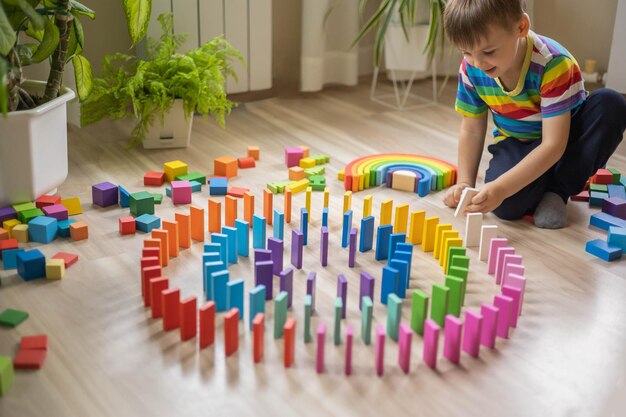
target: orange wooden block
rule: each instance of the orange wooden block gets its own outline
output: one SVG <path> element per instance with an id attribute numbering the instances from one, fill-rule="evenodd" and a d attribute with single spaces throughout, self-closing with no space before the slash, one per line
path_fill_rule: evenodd
<path id="1" fill-rule="evenodd" d="M 159 172 L 149 171 L 151 172 L 147 172 L 144 176 L 144 185 L 147 186 L 162 186 L 165 181 L 166 177 L 165 172 Z"/>
<path id="2" fill-rule="evenodd" d="M 204 224 L 204 209 L 193 205 L 190 205 L 191 237 L 195 241 L 204 242 L 205 233 Z"/>
<path id="3" fill-rule="evenodd" d="M 308 158 L 310 155 L 310 148 L 302 145 L 298 147 L 303 151 L 303 158 Z"/>
<path id="4" fill-rule="evenodd" d="M 263 210 L 264 216 L 266 220 L 267 225 L 272 225 L 273 213 L 273 194 L 270 190 L 266 188 L 263 192 L 264 194 L 264 205 Z"/>
<path id="5" fill-rule="evenodd" d="M 208 217 L 209 233 L 221 233 L 222 222 L 221 219 L 221 202 L 214 200 L 208 199 Z"/>
<path id="6" fill-rule="evenodd" d="M 234 227 L 235 221 L 237 217 L 237 199 L 233 197 L 227 195 L 225 198 L 225 222 L 226 226 Z"/>
<path id="7" fill-rule="evenodd" d="M 283 331 L 284 333 L 284 365 L 287 369 L 291 366 L 294 360 L 295 352 L 295 320 L 293 317 L 288 319 L 284 325 Z"/>
<path id="8" fill-rule="evenodd" d="M 243 158 L 237 158 L 238 168 L 243 169 L 253 168 L 256 166 L 255 163 L 255 159 L 252 157 L 247 157 Z"/>
<path id="9" fill-rule="evenodd" d="M 158 278 L 162 276 L 162 270 L 159 264 L 158 266 L 150 266 L 142 268 L 141 273 L 141 281 L 142 295 L 144 299 L 144 307 L 150 307 L 151 303 L 150 280 L 154 278 Z"/>
<path id="10" fill-rule="evenodd" d="M 169 252 L 170 254 L 169 245 L 169 235 L 168 231 L 161 229 L 153 229 L 151 233 L 152 238 L 160 240 L 161 244 L 160 243 L 161 257 L 161 266 L 167 266 L 169 263 Z"/>
<path id="11" fill-rule="evenodd" d="M 239 312 L 237 308 L 234 308 L 224 315 L 225 354 L 227 357 L 230 356 L 238 350 L 239 335 L 239 331 L 238 327 L 239 323 Z"/>
<path id="12" fill-rule="evenodd" d="M 9 232 L 6 230 L 2 228 L 0 228 L 0 240 L 5 240 L 9 239 Z"/>
<path id="13" fill-rule="evenodd" d="M 291 211 L 292 195 L 292 191 L 288 189 L 285 189 L 284 194 L 284 216 L 286 224 L 291 222 Z"/>
<path id="14" fill-rule="evenodd" d="M 163 258 L 164 256 L 164 252 L 162 249 L 162 242 L 160 239 L 152 238 L 147 238 L 149 239 L 144 239 L 144 249 L 149 248 L 157 248 L 159 251 L 159 255 L 160 265 L 164 267 L 164 262 Z"/>
<path id="15" fill-rule="evenodd" d="M 191 228 L 190 215 L 181 213 L 175 213 L 175 219 L 178 224 L 179 238 L 179 244 L 181 248 L 191 248 Z"/>
<path id="16" fill-rule="evenodd" d="M 192 296 L 180 301 L 180 337 L 183 342 L 196 336 L 197 328 L 197 300 L 195 296 Z"/>
<path id="17" fill-rule="evenodd" d="M 201 349 L 209 346 L 214 343 L 215 335 L 215 305 L 214 301 L 208 301 L 204 306 L 199 309 L 199 332 L 200 336 L 199 344 Z"/>
<path id="18" fill-rule="evenodd" d="M 80 221 L 70 224 L 70 233 L 72 240 L 76 241 L 88 239 L 88 225 L 82 221 Z"/>
<path id="19" fill-rule="evenodd" d="M 264 313 L 257 313 L 253 320 L 253 358 L 255 364 L 261 361 L 264 353 Z"/>
<path id="20" fill-rule="evenodd" d="M 237 176 L 237 167 L 238 169 L 237 159 L 229 156 L 222 156 L 214 160 L 214 176 L 221 176 L 229 178 Z"/>
<path id="21" fill-rule="evenodd" d="M 179 314 L 180 316 L 180 290 L 177 288 L 170 288 L 161 292 L 162 301 L 163 323 L 163 330 L 166 331 L 172 330 L 179 327 L 180 319 Z"/>
<path id="22" fill-rule="evenodd" d="M 298 166 L 294 166 L 289 168 L 289 179 L 293 181 L 298 181 L 304 179 L 305 177 L 304 169 Z"/>
<path id="23" fill-rule="evenodd" d="M 260 158 L 260 151 L 258 146 L 248 146 L 247 151 L 247 155 L 248 157 L 252 157 L 255 160 L 259 160 Z"/>
<path id="24" fill-rule="evenodd" d="M 174 221 L 170 221 L 162 220 L 162 228 L 168 232 L 168 241 L 169 251 L 168 253 L 170 257 L 177 257 L 179 254 L 179 232 L 178 223 Z"/>
<path id="25" fill-rule="evenodd" d="M 153 319 L 159 318 L 163 316 L 163 299 L 161 293 L 169 287 L 169 279 L 166 277 L 156 277 L 149 280 L 150 293 L 151 299 L 151 311 Z"/>
<path id="26" fill-rule="evenodd" d="M 254 211 L 254 200 L 255 198 L 253 192 L 245 192 L 244 195 L 244 220 L 248 222 L 250 228 L 252 228 Z"/>

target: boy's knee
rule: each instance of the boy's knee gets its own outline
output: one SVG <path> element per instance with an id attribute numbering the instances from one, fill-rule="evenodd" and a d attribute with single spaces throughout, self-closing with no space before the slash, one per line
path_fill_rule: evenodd
<path id="1" fill-rule="evenodd" d="M 493 210 L 493 214 L 499 218 L 503 220 L 518 220 L 524 216 L 525 212 L 521 212 L 520 208 L 510 204 L 506 204 L 506 201 L 497 208 Z"/>
<path id="2" fill-rule="evenodd" d="M 626 129 L 626 99 L 621 94 L 614 90 L 606 88 L 595 91 L 593 94 L 597 99 L 603 111 L 603 115 L 612 119 L 617 123 L 621 125 L 622 130 Z"/>

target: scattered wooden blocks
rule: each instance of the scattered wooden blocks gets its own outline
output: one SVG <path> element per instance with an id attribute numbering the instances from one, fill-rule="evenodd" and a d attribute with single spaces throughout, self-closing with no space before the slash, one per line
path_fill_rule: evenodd
<path id="1" fill-rule="evenodd" d="M 70 225 L 70 233 L 72 240 L 77 241 L 88 239 L 88 225 L 81 221 L 76 222 Z"/>
<path id="2" fill-rule="evenodd" d="M 102 207 L 106 207 L 118 204 L 118 198 L 119 198 L 117 186 L 109 182 L 101 182 L 103 183 L 96 184 L 92 186 L 92 200 L 93 204 Z"/>
<path id="3" fill-rule="evenodd" d="M 316 166 L 315 160 L 311 159 L 313 158 L 303 157 L 299 162 L 299 166 L 304 169 L 313 168 Z"/>
<path id="4" fill-rule="evenodd" d="M 227 194 L 225 195 L 237 198 L 244 198 L 246 192 L 250 191 L 249 190 L 248 188 L 236 187 L 232 187 L 227 190 Z"/>
<path id="5" fill-rule="evenodd" d="M 13 360 L 13 365 L 15 369 L 40 369 L 45 361 L 47 354 L 47 350 L 39 349 L 20 349 L 17 353 Z"/>
<path id="6" fill-rule="evenodd" d="M 620 247 L 622 251 L 626 251 L 626 228 L 612 227 L 609 227 L 609 229 L 607 241 L 610 246 Z"/>
<path id="7" fill-rule="evenodd" d="M 226 357 L 228 357 L 235 353 L 238 349 L 239 343 L 239 314 L 236 308 L 234 308 L 224 315 L 224 323 L 225 353 Z"/>
<path id="8" fill-rule="evenodd" d="M 426 319 L 424 326 L 424 339 L 423 356 L 423 360 L 429 368 L 435 369 L 437 360 L 438 344 L 439 337 L 440 327 L 437 323 L 430 319 Z"/>
<path id="9" fill-rule="evenodd" d="M 16 225 L 12 228 L 11 233 L 12 237 L 16 239 L 19 243 L 28 243 L 29 241 L 29 226 L 26 224 L 19 224 L 17 225 Z"/>
<path id="10" fill-rule="evenodd" d="M 461 334 L 463 327 L 461 320 L 451 315 L 447 315 L 445 320 L 444 343 L 443 356 L 453 363 L 458 364 L 460 360 Z"/>
<path id="11" fill-rule="evenodd" d="M 204 306 L 199 309 L 199 343 L 200 349 L 206 348 L 214 343 L 215 335 L 215 303 L 212 301 L 208 301 Z"/>
<path id="12" fill-rule="evenodd" d="M 24 251 L 24 249 L 18 248 L 16 249 L 6 249 L 2 251 L 2 261 L 4 270 L 17 269 L 17 254 Z"/>
<path id="13" fill-rule="evenodd" d="M 18 212 L 18 219 L 20 223 L 27 224 L 33 219 L 37 217 L 42 216 L 45 214 L 42 210 L 35 208 L 36 209 L 32 209 Z"/>
<path id="14" fill-rule="evenodd" d="M 14 373 L 13 364 L 11 358 L 6 356 L 0 356 L 0 397 L 6 395 L 12 387 L 14 379 Z"/>
<path id="15" fill-rule="evenodd" d="M 48 259 L 45 264 L 46 272 L 46 279 L 60 279 L 64 278 L 65 270 L 65 264 L 64 260 L 60 259 Z"/>
<path id="16" fill-rule="evenodd" d="M 214 160 L 214 175 L 222 177 L 231 178 L 237 176 L 237 170 L 238 166 L 237 159 L 229 156 L 222 156 Z"/>
<path id="17" fill-rule="evenodd" d="M 136 224 L 136 220 L 131 216 L 126 216 L 118 219 L 119 234 L 124 235 L 135 234 L 137 229 Z M 159 228 L 158 224 L 155 228 Z"/>
<path id="18" fill-rule="evenodd" d="M 0 315 L 0 326 L 9 327 L 13 328 L 17 326 L 27 319 L 30 316 L 27 312 L 19 310 L 9 308 L 4 310 Z"/>
<path id="19" fill-rule="evenodd" d="M 491 239 L 497 238 L 498 230 L 498 225 L 483 225 L 481 228 L 480 240 L 479 257 L 480 261 L 486 261 L 488 258 L 490 246 Z"/>
<path id="20" fill-rule="evenodd" d="M 20 349 L 29 350 L 47 350 L 48 344 L 48 336 L 45 334 L 39 334 L 41 335 L 22 336 L 20 340 Z"/>
<path id="21" fill-rule="evenodd" d="M 192 182 L 198 182 L 201 186 L 205 184 L 206 184 L 207 180 L 206 176 L 202 173 L 198 172 L 193 172 L 186 174 L 177 176 L 176 175 L 175 180 L 185 181 L 184 180 Z"/>
<path id="22" fill-rule="evenodd" d="M 59 252 L 53 256 L 52 255 L 52 259 L 61 259 L 64 261 L 65 267 L 66 269 L 78 261 L 78 255 L 63 252 Z"/>
<path id="23" fill-rule="evenodd" d="M 48 244 L 56 238 L 58 230 L 58 221 L 54 218 L 44 216 L 40 216 L 31 220 L 28 228 L 29 240 L 34 242 Z"/>
<path id="24" fill-rule="evenodd" d="M 462 345 L 462 350 L 473 357 L 478 357 L 480 345 L 482 324 L 483 318 L 481 314 L 470 311 L 466 311 L 465 316 L 464 335 Z"/>
<path id="25" fill-rule="evenodd" d="M 2 228 L 0 228 L 0 240 L 4 240 L 9 239 L 9 232 L 6 230 Z"/>
<path id="26" fill-rule="evenodd" d="M 586 243 L 585 251 L 599 258 L 608 262 L 616 260 L 621 258 L 623 251 L 620 247 L 612 245 L 600 239 L 595 239 L 597 240 L 590 241 Z"/>
<path id="27" fill-rule="evenodd" d="M 59 221 L 66 220 L 68 219 L 69 213 L 66 207 L 59 203 L 60 204 L 49 205 L 42 207 L 42 210 L 47 217 L 51 217 L 55 218 Z"/>
<path id="28" fill-rule="evenodd" d="M 191 185 L 189 181 L 184 180 L 182 181 L 171 181 L 172 199 L 173 204 L 177 205 L 182 204 L 190 204 L 192 201 L 192 192 Z"/>
<path id="29" fill-rule="evenodd" d="M 293 181 L 297 181 L 301 180 L 305 178 L 304 169 L 298 166 L 294 166 L 289 168 L 289 179 Z"/>
<path id="30" fill-rule="evenodd" d="M 59 204 L 61 204 L 61 200 L 60 196 L 50 195 L 45 195 L 41 196 L 35 200 L 35 204 L 36 208 L 43 209 L 43 207 Z"/>
<path id="31" fill-rule="evenodd" d="M 28 281 L 40 278 L 45 278 L 45 256 L 37 249 L 33 249 L 27 251 L 21 252 L 17 254 L 17 264 L 18 274 L 26 281 Z"/>
<path id="32" fill-rule="evenodd" d="M 590 198 L 590 194 L 589 191 L 585 190 L 584 190 L 579 193 L 579 194 L 573 196 L 569 196 L 572 201 L 577 201 L 588 202 Z"/>
<path id="33" fill-rule="evenodd" d="M 602 205 L 602 211 L 608 214 L 619 218 L 626 221 L 626 200 L 618 197 L 613 197 L 611 198 L 607 198 L 603 200 Z"/>
<path id="34" fill-rule="evenodd" d="M 264 351 L 264 313 L 257 313 L 252 321 L 253 335 L 253 359 L 254 363 L 258 363 L 262 360 Z"/>
<path id="35" fill-rule="evenodd" d="M 4 208 L 0 208 L 0 224 L 4 223 L 5 221 L 13 219 L 17 219 L 17 212 L 14 208 L 10 207 L 6 207 Z"/>
<path id="36" fill-rule="evenodd" d="M 345 360 L 344 373 L 347 375 L 351 375 L 352 367 L 352 350 L 354 334 L 353 325 L 349 323 L 346 326 L 346 341 Z"/>
<path id="37" fill-rule="evenodd" d="M 76 222 L 78 220 L 74 219 L 67 219 L 69 220 L 64 220 L 58 221 L 58 236 L 61 237 L 66 238 L 70 238 L 71 234 L 70 233 L 70 225 Z"/>
<path id="38" fill-rule="evenodd" d="M 188 165 L 180 160 L 177 160 L 164 163 L 163 167 L 167 181 L 170 182 L 175 180 L 179 176 L 188 174 Z"/>
<path id="39" fill-rule="evenodd" d="M 254 157 L 248 157 L 244 158 L 237 158 L 238 168 L 243 169 L 253 168 L 256 166 Z"/>
<path id="40" fill-rule="evenodd" d="M 468 205 L 470 205 L 473 198 L 475 196 L 479 193 L 479 189 L 469 187 L 465 187 L 462 192 L 459 203 L 455 211 L 454 216 L 457 217 L 461 214 L 463 214 Z"/>
<path id="41" fill-rule="evenodd" d="M 154 214 L 154 204 L 155 206 L 154 198 L 152 194 L 144 191 L 130 194 L 129 201 L 129 206 L 131 214 L 136 217 L 145 214 Z"/>
<path id="42" fill-rule="evenodd" d="M 179 314 L 180 318 L 180 336 L 182 342 L 196 337 L 197 329 L 197 300 L 195 296 L 192 296 L 180 301 L 180 310 Z"/>
<path id="43" fill-rule="evenodd" d="M 303 157 L 303 150 L 299 147 L 286 147 L 284 151 L 285 155 L 285 165 L 289 168 L 294 166 L 298 166 L 300 161 Z"/>
<path id="44" fill-rule="evenodd" d="M 290 368 L 294 360 L 295 354 L 295 319 L 292 317 L 285 322 L 283 329 L 284 339 L 284 364 L 285 368 Z"/>
<path id="45" fill-rule="evenodd" d="M 247 155 L 248 157 L 252 157 L 255 161 L 260 159 L 260 151 L 258 146 L 248 146 L 247 151 Z"/>
<path id="46" fill-rule="evenodd" d="M 385 331 L 383 325 L 377 325 L 376 329 L 375 344 L 375 368 L 377 376 L 382 376 L 384 372 L 384 357 L 385 335 Z"/>
<path id="47" fill-rule="evenodd" d="M 324 358 L 325 342 L 326 330 L 326 326 L 323 322 L 319 324 L 316 333 L 317 348 L 316 355 L 316 371 L 318 374 L 324 372 Z"/>
<path id="48" fill-rule="evenodd" d="M 608 170 L 604 169 L 598 169 L 595 175 L 594 174 L 594 179 L 593 183 L 600 184 L 613 184 L 613 173 Z"/>
<path id="49" fill-rule="evenodd" d="M 209 184 L 209 193 L 211 196 L 218 195 L 226 195 L 228 188 L 228 179 L 224 177 L 211 177 Z"/>
<path id="50" fill-rule="evenodd" d="M 161 186 L 164 184 L 165 180 L 165 173 L 163 172 L 157 172 L 151 171 L 144 174 L 144 185 L 147 186 Z"/>

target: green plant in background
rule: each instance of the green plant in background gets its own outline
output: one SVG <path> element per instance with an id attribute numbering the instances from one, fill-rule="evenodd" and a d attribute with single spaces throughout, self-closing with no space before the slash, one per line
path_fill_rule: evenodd
<path id="1" fill-rule="evenodd" d="M 134 117 L 139 119 L 132 132 L 130 146 L 134 146 L 143 140 L 149 128 L 159 116 L 162 124 L 164 115 L 172 108 L 175 99 L 182 99 L 185 117 L 191 117 L 195 111 L 201 115 L 212 115 L 222 128 L 225 123 L 225 116 L 229 114 L 234 103 L 227 98 L 225 84 L 227 75 L 236 78 L 231 62 L 236 59 L 243 61 L 242 55 L 221 37 L 217 37 L 197 48 L 183 54 L 176 52 L 187 36 L 173 33 L 173 18 L 170 13 L 158 17 L 163 33 L 158 42 L 148 38 L 148 59 L 142 60 L 135 56 L 118 53 L 105 57 L 103 67 L 104 74 L 102 78 L 94 79 L 91 93 L 81 107 L 81 124 L 86 125 L 96 122 L 106 117 L 116 119 Z"/>

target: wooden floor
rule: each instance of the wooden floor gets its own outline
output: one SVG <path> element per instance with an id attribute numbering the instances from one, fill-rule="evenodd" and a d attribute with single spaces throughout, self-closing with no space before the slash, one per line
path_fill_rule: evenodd
<path id="1" fill-rule="evenodd" d="M 587 227 L 591 211 L 584 203 L 569 204 L 568 227 L 557 231 L 540 230 L 525 222 L 503 222 L 490 215 L 486 216 L 524 257 L 528 282 L 523 315 L 509 340 L 498 340 L 496 350 L 482 349 L 478 360 L 463 354 L 459 367 L 440 357 L 436 372 L 421 362 L 422 337 L 414 336 L 410 375 L 405 375 L 397 365 L 398 345 L 387 338 L 384 377 L 374 375 L 374 348 L 361 343 L 358 302 L 358 271 L 367 271 L 376 277 L 376 296 L 380 294 L 381 264 L 369 253 L 357 255 L 357 269 L 347 268 L 347 251 L 340 248 L 342 187 L 336 173 L 354 158 L 376 153 L 413 152 L 456 162 L 456 136 L 461 118 L 450 108 L 455 86 L 447 87 L 442 105 L 406 112 L 388 110 L 368 100 L 368 87 L 328 89 L 322 93 L 241 104 L 228 119 L 227 130 L 196 117 L 189 149 L 154 151 L 125 149 L 127 131 L 123 125 L 106 122 L 84 129 L 70 129 L 70 173 L 59 194 L 81 197 L 84 213 L 78 217 L 90 225 L 90 240 L 75 243 L 62 239 L 39 247 L 48 257 L 61 250 L 81 255 L 62 281 L 22 282 L 13 271 L 0 271 L 0 308 L 26 309 L 31 317 L 16 329 L 0 328 L 0 355 L 14 355 L 20 336 L 41 333 L 49 334 L 49 355 L 40 371 L 17 372 L 13 390 L 0 400 L 1 417 L 165 416 L 199 415 L 382 416 L 419 415 L 428 416 L 575 416 L 624 415 L 626 408 L 626 259 L 609 264 L 584 253 L 586 240 L 606 237 L 604 232 Z M 116 220 L 129 211 L 119 208 L 100 209 L 91 205 L 90 185 L 104 180 L 123 185 L 132 192 L 143 190 L 143 173 L 160 169 L 165 161 L 179 159 L 188 163 L 191 170 L 212 173 L 212 159 L 223 155 L 244 156 L 247 145 L 259 145 L 262 157 L 255 169 L 241 171 L 231 185 L 250 187 L 256 195 L 256 213 L 262 211 L 262 189 L 267 182 L 287 179 L 282 148 L 301 144 L 331 155 L 326 176 L 331 192 L 330 216 L 331 254 L 326 270 L 319 263 L 319 232 L 323 195 L 314 194 L 310 233 L 303 269 L 295 273 L 293 315 L 297 321 L 296 359 L 292 369 L 283 369 L 283 341 L 272 339 L 272 303 L 268 303 L 264 363 L 253 366 L 247 316 L 240 328 L 240 353 L 225 360 L 221 315 L 218 319 L 217 344 L 200 352 L 195 341 L 180 343 L 178 332 L 163 333 L 160 321 L 152 320 L 141 302 L 138 259 L 144 235 L 119 237 Z M 336 348 L 328 335 L 326 349 L 327 368 L 323 375 L 315 374 L 315 345 L 302 343 L 305 279 L 309 271 L 318 272 L 317 313 L 311 322 L 314 330 L 321 321 L 331 328 L 337 274 L 347 274 L 349 286 L 347 323 L 355 325 L 354 375 L 343 376 L 344 345 Z M 382 200 L 393 198 L 396 205 L 408 201 L 412 210 L 423 209 L 463 232 L 464 226 L 442 202 L 443 192 L 425 197 L 381 188 L 372 190 L 376 217 Z M 171 285 L 181 288 L 182 296 L 201 295 L 201 244 L 196 244 L 171 262 L 166 271 Z M 472 249 L 466 309 L 478 309 L 483 302 L 491 302 L 497 288 Z M 416 246 L 410 286 L 430 293 L 431 285 L 445 280 L 436 261 Z M 253 286 L 252 259 L 242 259 L 231 268 L 231 278 L 245 278 L 246 294 Z M 189 208 L 174 207 L 166 197 L 155 213 L 165 220 Z M 609 164 L 626 173 L 626 147 L 623 143 Z M 360 221 L 364 192 L 354 194 L 355 223 Z M 374 309 L 375 322 L 385 325 L 386 312 L 378 300 Z M 194 203 L 206 208 L 208 191 L 193 195 Z M 294 214 L 304 205 L 304 194 L 294 196 Z M 403 321 L 409 321 L 410 301 L 404 300 Z M 274 205 L 282 209 L 283 197 L 274 196 Z M 298 215 L 286 231 L 299 226 Z M 483 155 L 480 182 L 488 159 Z M 429 85 L 417 86 L 428 93 Z"/>

